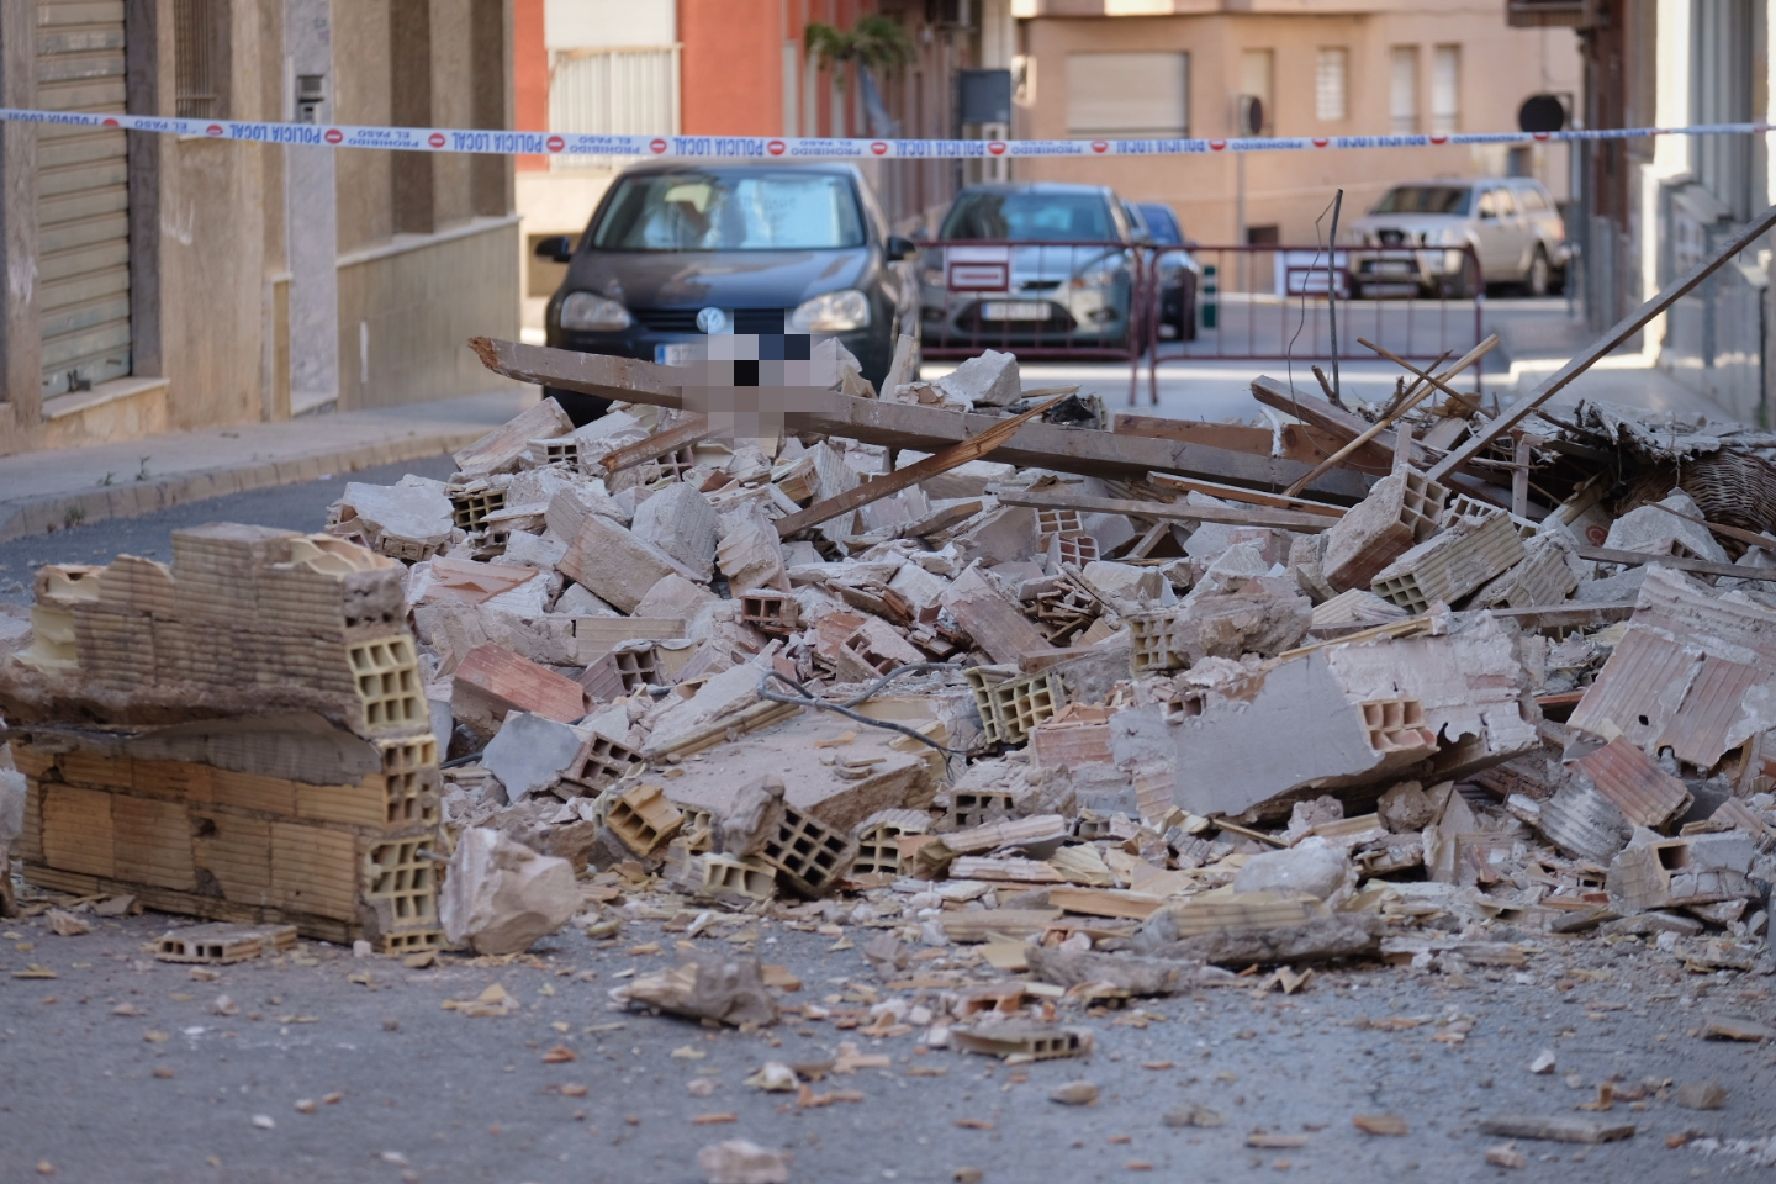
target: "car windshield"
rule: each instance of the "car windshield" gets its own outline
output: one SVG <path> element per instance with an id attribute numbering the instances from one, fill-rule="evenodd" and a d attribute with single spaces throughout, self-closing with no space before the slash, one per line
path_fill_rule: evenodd
<path id="1" fill-rule="evenodd" d="M 1105 241 L 1116 237 L 1107 201 L 1091 193 L 979 192 L 960 195 L 942 225 L 941 238 L 948 240 L 1001 240 L 1017 242 Z"/>
<path id="2" fill-rule="evenodd" d="M 1466 215 L 1469 211 L 1472 191 L 1470 187 L 1458 185 L 1412 185 L 1395 187 L 1389 191 L 1371 212 L 1380 214 Z"/>
<path id="3" fill-rule="evenodd" d="M 850 182 L 843 176 L 785 171 L 734 173 L 686 171 L 644 174 L 621 178 L 590 235 L 593 249 L 620 251 L 753 251 L 842 249 L 864 246 L 863 220 Z"/>
<path id="4" fill-rule="evenodd" d="M 1144 204 L 1136 207 L 1139 212 L 1153 242 L 1163 245 L 1183 245 L 1179 225 L 1168 207 Z"/>

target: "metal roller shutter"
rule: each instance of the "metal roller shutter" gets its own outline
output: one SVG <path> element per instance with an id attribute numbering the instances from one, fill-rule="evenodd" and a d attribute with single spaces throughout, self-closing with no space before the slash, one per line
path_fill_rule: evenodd
<path id="1" fill-rule="evenodd" d="M 61 394 L 131 374 L 130 279 L 128 257 L 128 169 L 126 136 L 123 131 L 39 125 L 37 155 L 38 272 L 44 397 Z M 124 112 L 125 108 L 125 0 L 37 0 L 36 91 L 39 108 L 64 111 Z"/>

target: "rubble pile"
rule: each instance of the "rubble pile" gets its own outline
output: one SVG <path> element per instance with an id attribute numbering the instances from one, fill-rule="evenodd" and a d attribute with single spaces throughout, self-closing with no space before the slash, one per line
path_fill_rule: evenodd
<path id="1" fill-rule="evenodd" d="M 1776 849 L 1776 547 L 1768 507 L 1722 475 L 1768 470 L 1776 442 L 1753 434 L 1661 433 L 1602 407 L 1518 433 L 1499 461 L 1428 476 L 1474 424 L 1460 400 L 1422 407 L 1349 453 L 1346 504 L 1167 474 L 1082 476 L 1076 452 L 1048 467 L 990 459 L 1018 428 L 1110 435 L 1091 401 L 1023 398 L 1013 359 L 989 354 L 945 380 L 832 398 L 954 420 L 956 446 L 927 454 L 921 481 L 885 480 L 919 459 L 908 447 L 812 433 L 722 438 L 691 412 L 632 402 L 579 430 L 547 399 L 460 454 L 453 479 L 346 488 L 324 537 L 219 527 L 176 534 L 173 569 L 124 556 L 104 569 L 45 568 L 30 642 L 0 673 L 0 700 L 29 789 L 19 829 L 27 882 L 79 893 L 102 881 L 159 887 L 155 908 L 295 923 L 313 937 L 372 930 L 381 845 L 398 833 L 428 926 L 443 871 L 443 934 L 483 954 L 521 950 L 592 905 L 866 922 L 865 955 L 891 975 L 920 947 L 977 946 L 982 970 L 1050 983 L 963 994 L 942 1036 L 966 1052 L 1037 1058 L 1078 1054 L 1091 1034 L 1053 1019 L 1058 990 L 1086 1004 L 1190 990 L 1254 964 L 1285 967 L 1330 959 L 1379 959 L 1450 971 L 1585 932 L 1649 934 L 1694 967 L 1751 969 L 1768 948 Z M 689 963 L 623 989 L 623 1003 L 736 1024 L 770 1023 L 776 1009 L 755 961 Z M 1298 391 L 1300 417 L 1338 448 L 1381 420 Z M 389 745 L 415 743 L 416 726 L 439 750 L 401 757 L 423 805 L 397 833 Z M 229 881 L 251 859 L 213 854 L 248 822 L 266 831 L 270 885 Z M 313 845 L 340 835 L 338 874 Z M 427 828 L 434 786 L 445 837 Z"/>

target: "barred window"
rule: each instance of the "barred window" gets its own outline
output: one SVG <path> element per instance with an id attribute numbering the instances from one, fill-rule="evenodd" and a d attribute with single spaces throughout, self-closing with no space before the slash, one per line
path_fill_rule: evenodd
<path id="1" fill-rule="evenodd" d="M 178 117 L 206 119 L 225 118 L 227 113 L 223 92 L 226 75 L 227 43 L 225 25 L 228 15 L 227 0 L 174 0 L 175 112 Z"/>
<path id="2" fill-rule="evenodd" d="M 1317 120 L 1324 122 L 1344 120 L 1347 116 L 1348 49 L 1340 47 L 1319 48 L 1316 59 L 1315 82 L 1315 104 Z"/>

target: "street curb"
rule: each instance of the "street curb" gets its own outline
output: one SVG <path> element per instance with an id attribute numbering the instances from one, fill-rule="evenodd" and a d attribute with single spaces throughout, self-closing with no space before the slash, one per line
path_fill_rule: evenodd
<path id="1" fill-rule="evenodd" d="M 0 504 L 0 542 L 52 533 L 69 527 L 113 519 L 128 518 L 205 499 L 314 480 L 376 466 L 431 457 L 458 450 L 487 434 L 487 427 L 474 427 L 312 452 L 275 460 L 254 460 L 134 482 Z"/>

